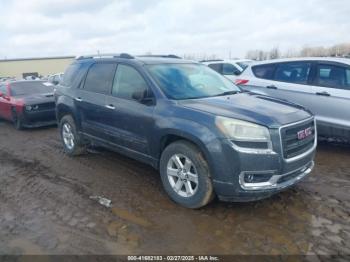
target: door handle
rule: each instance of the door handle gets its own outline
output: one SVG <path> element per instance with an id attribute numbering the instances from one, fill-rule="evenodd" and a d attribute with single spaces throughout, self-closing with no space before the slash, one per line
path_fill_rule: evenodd
<path id="1" fill-rule="evenodd" d="M 106 108 L 113 110 L 115 109 L 115 106 L 111 104 L 109 105 L 105 105 Z"/>
<path id="2" fill-rule="evenodd" d="M 327 92 L 316 92 L 316 95 L 325 96 L 332 96 Z"/>
<path id="3" fill-rule="evenodd" d="M 268 86 L 266 86 L 266 88 L 271 89 L 278 89 L 276 86 L 272 85 Z"/>
<path id="4" fill-rule="evenodd" d="M 75 100 L 79 102 L 82 102 L 84 100 L 80 97 L 76 97 Z"/>

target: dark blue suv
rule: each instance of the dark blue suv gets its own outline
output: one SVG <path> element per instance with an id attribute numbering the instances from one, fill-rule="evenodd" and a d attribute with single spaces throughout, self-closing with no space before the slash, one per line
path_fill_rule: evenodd
<path id="1" fill-rule="evenodd" d="M 172 57 L 136 57 L 126 54 L 119 55 L 79 57 L 66 71 L 63 79 L 55 91 L 56 111 L 65 152 L 69 155 L 77 155 L 82 153 L 89 144 L 103 146 L 148 164 L 159 170 L 164 187 L 171 199 L 187 208 L 198 208 L 208 204 L 216 195 L 220 200 L 235 201 L 249 201 L 262 199 L 293 185 L 310 173 L 314 165 L 313 161 L 317 142 L 314 116 L 301 107 L 284 101 L 265 96 L 243 92 L 230 81 L 205 65 Z"/>

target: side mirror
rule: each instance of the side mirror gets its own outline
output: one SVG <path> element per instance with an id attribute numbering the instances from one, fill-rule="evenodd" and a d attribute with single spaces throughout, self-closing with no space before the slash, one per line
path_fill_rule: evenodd
<path id="1" fill-rule="evenodd" d="M 138 91 L 134 91 L 132 94 L 132 97 L 133 99 L 138 101 L 140 102 L 144 99 L 146 91 L 147 90 L 136 90 Z"/>
<path id="2" fill-rule="evenodd" d="M 133 92 L 132 95 L 132 99 L 133 99 L 141 103 L 146 104 L 153 104 L 154 100 L 154 98 L 148 94 L 148 90 L 146 89 L 144 90 L 138 90 Z"/>

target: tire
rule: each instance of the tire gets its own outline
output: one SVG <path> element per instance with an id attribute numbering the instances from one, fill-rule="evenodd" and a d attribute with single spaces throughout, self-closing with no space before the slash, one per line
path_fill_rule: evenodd
<path id="1" fill-rule="evenodd" d="M 19 130 L 23 130 L 23 124 L 21 118 L 19 117 L 18 116 L 15 110 L 16 109 L 12 109 L 12 116 L 13 122 L 15 129 Z"/>
<path id="2" fill-rule="evenodd" d="M 82 140 L 80 136 L 77 131 L 76 125 L 74 120 L 71 115 L 67 115 L 63 117 L 62 117 L 59 124 L 60 135 L 63 143 L 65 153 L 70 156 L 75 156 L 80 155 L 86 152 L 86 147 L 82 142 Z"/>
<path id="3" fill-rule="evenodd" d="M 161 156 L 160 163 L 160 173 L 162 182 L 165 190 L 171 199 L 182 206 L 188 208 L 196 209 L 205 206 L 213 200 L 214 195 L 209 166 L 202 153 L 196 146 L 189 142 L 182 140 L 173 143 L 166 147 Z"/>

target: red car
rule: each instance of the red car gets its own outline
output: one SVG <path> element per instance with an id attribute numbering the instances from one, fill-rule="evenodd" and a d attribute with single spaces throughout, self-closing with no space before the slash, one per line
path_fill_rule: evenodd
<path id="1" fill-rule="evenodd" d="M 13 122 L 16 129 L 36 127 L 52 125 L 56 124 L 54 94 L 53 96 L 54 88 L 52 84 L 42 81 L 28 81 L 24 80 L 22 81 L 17 81 L 0 83 L 0 118 Z"/>

